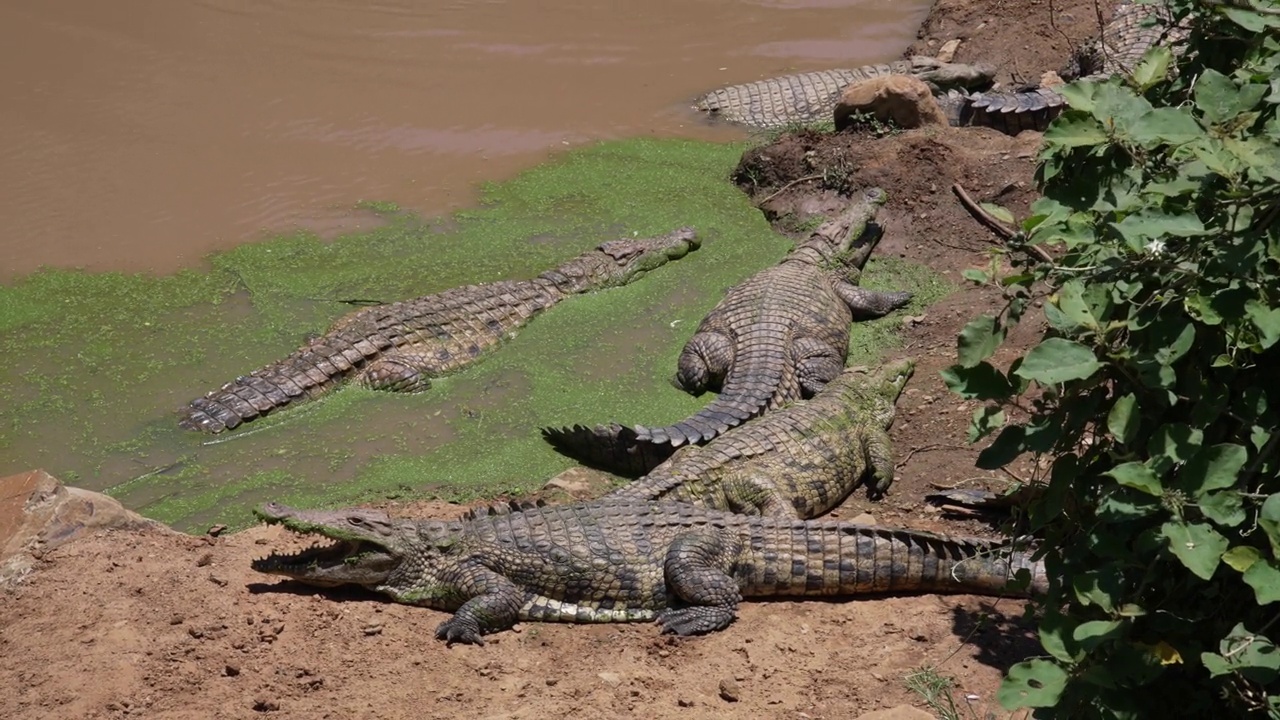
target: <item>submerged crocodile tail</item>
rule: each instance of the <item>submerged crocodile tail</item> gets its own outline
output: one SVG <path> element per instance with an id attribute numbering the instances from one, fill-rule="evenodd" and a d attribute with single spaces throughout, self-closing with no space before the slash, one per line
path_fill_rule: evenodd
<path id="1" fill-rule="evenodd" d="M 185 410 L 179 426 L 185 429 L 218 434 L 265 415 L 276 409 L 317 397 L 333 389 L 354 370 L 378 353 L 380 349 L 367 342 L 354 344 L 329 335 L 296 351 L 283 360 L 237 378 L 218 389 L 192 401 Z"/>
<path id="2" fill-rule="evenodd" d="M 903 592 L 942 592 L 993 595 L 1027 595 L 1027 591 L 1008 588 L 1018 570 L 1025 569 L 1032 573 L 1031 592 L 1042 592 L 1046 582 L 1043 563 L 1031 561 L 1031 553 L 997 541 L 946 537 L 920 532 L 836 522 L 778 523 L 776 544 L 765 539 L 759 550 L 748 549 L 744 595 L 837 595 Z"/>
<path id="3" fill-rule="evenodd" d="M 655 445 L 638 441 L 636 432 L 630 428 L 616 424 L 591 428 L 581 425 L 559 428 L 543 428 L 541 432 L 544 439 L 559 452 L 576 460 L 587 466 L 631 478 L 638 478 L 646 474 L 668 459 L 676 449 L 669 445 Z"/>

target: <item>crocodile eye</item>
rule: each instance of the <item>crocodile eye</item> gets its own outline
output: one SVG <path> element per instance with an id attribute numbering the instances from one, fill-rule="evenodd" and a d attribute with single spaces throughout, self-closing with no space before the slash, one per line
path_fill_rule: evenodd
<path id="1" fill-rule="evenodd" d="M 363 519 L 357 516 L 350 516 L 348 519 L 349 524 L 359 527 L 366 525 Z"/>

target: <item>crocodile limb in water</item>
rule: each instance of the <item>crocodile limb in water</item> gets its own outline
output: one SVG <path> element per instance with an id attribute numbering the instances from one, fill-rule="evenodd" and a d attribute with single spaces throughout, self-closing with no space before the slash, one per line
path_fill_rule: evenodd
<path id="1" fill-rule="evenodd" d="M 431 379 L 466 367 L 536 315 L 571 295 L 626 284 L 700 246 L 693 228 L 683 228 L 659 237 L 610 240 L 532 279 L 470 285 L 406 301 L 366 308 L 341 317 L 325 335 L 313 340 L 283 360 L 239 378 L 190 403 L 179 423 L 184 428 L 214 433 L 230 429 L 273 411 L 322 394 L 350 380 L 372 389 L 411 392 L 428 389 Z"/>
<path id="2" fill-rule="evenodd" d="M 803 519 L 818 517 L 835 508 L 864 481 L 872 498 L 882 496 L 892 482 L 894 471 L 888 428 L 894 419 L 897 399 L 915 369 L 913 360 L 902 360 L 884 365 L 873 373 L 850 367 L 811 400 L 797 402 L 731 430 L 704 445 L 686 445 L 643 477 L 604 497 L 640 501 L 681 501 L 708 508 L 755 515 L 761 514 Z M 592 430 L 580 427 L 563 431 L 562 442 L 579 436 L 589 450 L 612 447 L 603 436 L 611 429 Z M 621 462 L 637 462 L 624 445 L 614 445 L 611 450 L 622 457 L 596 457 L 609 470 Z"/>
<path id="3" fill-rule="evenodd" d="M 874 292 L 856 286 L 861 272 L 880 234 L 871 222 L 887 197 L 879 188 L 866 191 L 840 215 L 824 224 L 773 267 L 764 270 L 729 290 L 725 298 L 706 316 L 679 356 L 676 382 L 691 394 L 716 389 L 720 395 L 693 416 L 667 427 L 652 428 L 636 425 L 633 431 L 618 430 L 620 434 L 634 433 L 636 443 L 675 446 L 704 442 L 771 409 L 814 394 L 842 372 L 847 355 L 850 324 L 855 320 L 879 317 L 908 303 L 912 295 L 907 292 Z M 544 436 L 553 441 L 559 431 L 544 429 Z"/>
<path id="4" fill-rule="evenodd" d="M 976 90 L 990 86 L 995 74 L 994 67 L 941 62 L 929 57 L 917 56 L 907 60 L 850 69 L 825 70 L 795 74 L 722 88 L 703 95 L 695 102 L 694 109 L 706 113 L 708 117 L 727 122 L 765 129 L 779 128 L 789 125 L 832 119 L 833 111 L 844 88 L 862 80 L 890 75 L 909 75 L 928 83 L 935 93 Z"/>
<path id="5" fill-rule="evenodd" d="M 459 521 L 395 520 L 383 512 L 363 509 L 300 510 L 269 503 L 256 512 L 263 521 L 336 542 L 290 555 L 273 554 L 252 564 L 253 569 L 318 586 L 359 585 L 401 602 L 455 612 L 436 631 L 437 638 L 452 642 L 483 644 L 482 635 L 508 629 L 518 621 L 599 622 L 657 621 L 666 634 L 697 635 L 724 629 L 735 619 L 742 598 L 780 596 L 824 597 L 870 593 L 965 593 L 1013 596 L 1027 591 L 1009 586 L 1015 572 L 1026 569 L 1032 592 L 1047 585 L 1043 565 L 1006 543 L 831 521 L 802 521 L 710 511 L 682 503 L 641 503 L 605 500 L 567 505 L 514 507 L 473 513 Z"/>

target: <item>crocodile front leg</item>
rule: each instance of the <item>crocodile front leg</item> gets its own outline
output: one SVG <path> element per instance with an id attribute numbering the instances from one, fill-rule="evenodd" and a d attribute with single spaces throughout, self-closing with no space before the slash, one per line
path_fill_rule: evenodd
<path id="1" fill-rule="evenodd" d="M 811 398 L 842 373 L 844 368 L 844 358 L 838 350 L 827 343 L 816 338 L 803 337 L 794 339 L 793 352 L 797 365 L 797 378 L 800 384 L 803 398 Z"/>
<path id="2" fill-rule="evenodd" d="M 668 609 L 659 614 L 657 621 L 662 627 L 662 632 L 684 636 L 703 634 L 723 629 L 735 620 L 737 605 L 743 600 L 736 581 L 728 572 L 741 549 L 741 542 L 737 537 L 715 532 L 689 532 L 676 537 L 668 549 L 664 564 L 665 581 L 677 600 L 682 601 L 681 606 Z"/>
<path id="3" fill-rule="evenodd" d="M 734 346 L 732 340 L 722 333 L 705 331 L 696 333 L 685 345 L 678 360 L 677 381 L 680 386 L 690 393 L 699 394 L 704 391 L 721 387 L 734 359 Z"/>
<path id="4" fill-rule="evenodd" d="M 530 597 L 529 593 L 502 575 L 474 561 L 461 564 L 440 580 L 458 589 L 459 594 L 470 597 L 458 609 L 453 616 L 439 625 L 435 634 L 436 638 L 451 644 L 457 642 L 468 644 L 483 645 L 482 635 L 510 628 L 517 622 L 520 611 Z"/>
<path id="5" fill-rule="evenodd" d="M 864 449 L 868 472 L 867 482 L 869 496 L 873 499 L 878 499 L 883 496 L 893 482 L 895 469 L 892 454 L 889 434 L 882 430 L 867 428 L 865 432 Z"/>
<path id="6" fill-rule="evenodd" d="M 912 294 L 906 291 L 888 292 L 873 291 L 845 282 L 838 282 L 835 286 L 836 293 L 848 306 L 852 312 L 854 320 L 865 320 L 878 318 L 904 306 L 911 300 Z"/>

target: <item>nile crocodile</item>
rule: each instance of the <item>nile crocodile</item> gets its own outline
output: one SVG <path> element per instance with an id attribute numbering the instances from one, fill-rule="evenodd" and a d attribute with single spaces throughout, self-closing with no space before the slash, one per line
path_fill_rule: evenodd
<path id="1" fill-rule="evenodd" d="M 879 237 L 879 228 L 871 223 L 886 196 L 882 189 L 868 190 L 837 217 L 822 225 L 805 241 L 793 248 L 778 265 L 764 270 L 729 290 L 725 298 L 706 316 L 679 356 L 676 382 L 692 394 L 719 389 L 719 396 L 696 414 L 673 425 L 660 428 L 634 427 L 636 442 L 672 446 L 704 442 L 769 410 L 803 397 L 811 397 L 843 371 L 851 321 L 879 317 L 908 303 L 912 295 L 907 292 L 874 292 L 856 286 L 862 267 Z"/>
<path id="2" fill-rule="evenodd" d="M 801 519 L 816 518 L 837 506 L 864 481 L 872 498 L 881 496 L 892 482 L 894 471 L 888 429 L 895 415 L 895 402 L 914 370 L 914 361 L 904 360 L 884 365 L 875 372 L 849 367 L 811 400 L 797 402 L 725 433 L 705 445 L 686 445 L 644 477 L 606 496 L 622 500 L 687 502 L 701 507 L 755 515 L 761 514 Z M 590 448 L 608 447 L 608 442 L 598 442 L 598 435 L 612 435 L 617 428 L 605 428 L 595 433 L 585 427 L 563 432 L 565 440 L 578 433 Z M 629 460 L 625 444 L 613 451 Z"/>
<path id="3" fill-rule="evenodd" d="M 1158 44 L 1177 45 L 1186 37 L 1186 29 L 1172 26 L 1172 17 L 1167 6 L 1160 4 L 1141 4 L 1126 1 L 1117 5 L 1111 20 L 1104 26 L 1101 35 L 1076 49 L 1066 65 L 1058 74 L 1065 80 L 1105 80 L 1113 75 L 1130 75 L 1148 50 Z M 1042 130 L 1066 108 L 1066 99 L 1050 87 L 1037 87 L 1018 92 L 1002 93 L 965 93 L 952 90 L 947 101 L 959 108 L 956 114 L 959 124 L 991 126 L 1011 134 L 1027 129 Z"/>
<path id="4" fill-rule="evenodd" d="M 682 228 L 661 237 L 613 239 L 532 279 L 471 285 L 413 299 L 359 310 L 338 320 L 327 333 L 278 362 L 241 377 L 190 403 L 180 424 L 184 428 L 215 433 L 234 427 L 282 407 L 318 396 L 347 381 L 356 381 L 372 389 L 410 392 L 428 389 L 431 379 L 457 370 L 471 363 L 533 317 L 572 294 L 625 284 L 700 246 L 694 229 Z"/>
<path id="5" fill-rule="evenodd" d="M 924 81 L 937 93 L 973 90 L 990 86 L 995 73 L 994 68 L 941 62 L 932 58 L 917 56 L 907 60 L 850 69 L 825 70 L 795 74 L 727 87 L 705 94 L 695 102 L 694 108 L 718 120 L 766 129 L 830 119 L 843 89 L 857 81 L 890 75 L 909 75 Z"/>
<path id="6" fill-rule="evenodd" d="M 917 56 L 903 61 L 859 68 L 808 72 L 722 88 L 702 96 L 694 108 L 729 122 L 765 129 L 830 119 L 843 89 L 855 82 L 874 77 L 896 74 L 913 75 L 929 84 L 950 124 L 988 126 L 1013 135 L 1025 129 L 1043 130 L 1064 108 L 1067 101 L 1050 87 L 1034 87 L 1012 92 L 985 92 L 995 75 L 991 66 L 944 63 L 930 58 Z M 1060 75 L 1065 79 L 1099 79 L 1132 71 L 1146 50 L 1158 42 L 1173 42 L 1186 33 L 1167 30 L 1168 10 L 1162 6 L 1125 2 L 1118 6 L 1111 21 L 1105 26 L 1101 37 L 1078 49 Z"/>
<path id="7" fill-rule="evenodd" d="M 510 628 L 516 621 L 601 622 L 657 621 L 665 634 L 696 635 L 724 629 L 733 621 L 743 597 L 786 596 L 821 597 L 867 593 L 940 592 L 1013 595 L 1042 590 L 1046 582 L 1043 566 L 1024 552 L 999 542 L 829 521 L 802 521 L 710 511 L 682 503 L 641 503 L 603 500 L 569 505 L 512 507 L 473 513 L 457 521 L 402 520 L 372 509 L 300 510 L 269 503 L 256 512 L 263 521 L 337 542 L 289 555 L 274 554 L 252 562 L 253 569 L 318 586 L 358 585 L 389 596 L 395 601 L 455 612 L 437 628 L 436 637 L 451 642 L 483 644 L 482 635 Z M 1009 585 L 1015 571 L 1030 581 L 1020 589 Z"/>

